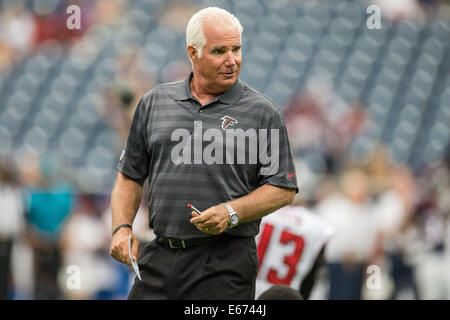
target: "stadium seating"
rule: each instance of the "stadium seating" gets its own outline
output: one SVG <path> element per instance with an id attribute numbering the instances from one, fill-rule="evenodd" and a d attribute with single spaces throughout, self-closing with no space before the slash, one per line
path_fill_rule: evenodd
<path id="1" fill-rule="evenodd" d="M 450 40 L 450 21 L 429 18 L 425 24 L 409 21 L 392 24 L 383 20 L 381 30 L 370 30 L 364 26 L 368 16 L 364 1 L 340 1 L 337 5 L 331 1 L 310 2 L 306 1 L 232 0 L 191 2 L 198 5 L 218 5 L 228 9 L 239 17 L 244 27 L 244 65 L 240 79 L 271 97 L 282 110 L 293 96 L 315 75 L 327 75 L 331 79 L 337 94 L 348 103 L 360 101 L 370 114 L 372 129 L 353 143 L 350 152 L 357 154 L 367 152 L 376 141 L 382 140 L 390 147 L 397 161 L 409 163 L 414 169 L 447 153 L 450 137 Z M 14 68 L 9 76 L 0 76 L 0 148 L 2 153 L 33 151 L 39 154 L 57 152 L 69 168 L 86 174 L 74 175 L 81 187 L 95 189 L 99 192 L 110 189 L 116 161 L 120 153 L 116 141 L 116 133 L 103 122 L 96 107 L 100 92 L 116 74 L 119 54 L 122 48 L 132 46 L 142 47 L 144 60 L 159 82 L 163 81 L 163 70 L 166 65 L 176 60 L 188 61 L 184 49 L 184 32 L 170 29 L 160 24 L 158 18 L 168 4 L 162 0 L 127 0 L 128 8 L 123 17 L 127 27 L 98 25 L 88 30 L 82 41 L 66 52 L 56 43 L 29 55 Z M 87 176 L 96 181 L 95 186 L 86 182 Z"/>

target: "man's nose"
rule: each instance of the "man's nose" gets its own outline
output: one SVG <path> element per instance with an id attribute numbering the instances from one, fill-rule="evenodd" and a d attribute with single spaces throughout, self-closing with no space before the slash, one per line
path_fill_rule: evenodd
<path id="1" fill-rule="evenodd" d="M 225 62 L 225 66 L 230 67 L 234 66 L 236 63 L 235 57 L 234 56 L 232 52 L 230 50 L 227 54 L 227 56 Z"/>

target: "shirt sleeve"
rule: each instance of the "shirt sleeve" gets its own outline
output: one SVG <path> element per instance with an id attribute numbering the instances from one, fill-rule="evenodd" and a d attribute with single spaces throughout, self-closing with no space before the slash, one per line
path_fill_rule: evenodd
<path id="1" fill-rule="evenodd" d="M 120 156 L 119 162 L 117 166 L 117 170 L 134 180 L 143 180 L 147 178 L 149 171 L 149 161 L 150 157 L 146 134 L 147 113 L 144 99 L 141 99 L 136 109 L 129 132 L 129 134 L 124 148 Z"/>
<path id="2" fill-rule="evenodd" d="M 298 193 L 297 176 L 284 119 L 280 110 L 276 110 L 269 119 L 263 120 L 263 130 L 260 130 L 259 145 L 259 176 L 261 185 L 268 184 L 281 187 L 296 189 L 296 193 Z"/>

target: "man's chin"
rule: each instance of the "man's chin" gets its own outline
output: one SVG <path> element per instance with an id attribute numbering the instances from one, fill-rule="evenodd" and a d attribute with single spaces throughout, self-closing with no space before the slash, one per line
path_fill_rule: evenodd
<path id="1" fill-rule="evenodd" d="M 219 82 L 222 83 L 223 83 L 223 85 L 231 85 L 235 83 L 238 79 L 238 78 L 237 74 L 234 74 L 229 76 L 227 75 L 222 75 L 222 76 Z"/>

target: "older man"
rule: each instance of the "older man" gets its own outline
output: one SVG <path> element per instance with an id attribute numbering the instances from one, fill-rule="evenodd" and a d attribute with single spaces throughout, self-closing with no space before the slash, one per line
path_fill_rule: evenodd
<path id="1" fill-rule="evenodd" d="M 297 190 L 296 175 L 283 119 L 280 111 L 269 99 L 238 80 L 242 61 L 242 27 L 237 18 L 225 10 L 217 8 L 206 8 L 193 15 L 186 28 L 187 52 L 192 63 L 193 71 L 186 80 L 157 86 L 144 95 L 136 110 L 126 145 L 118 165 L 118 173 L 111 200 L 113 235 L 110 254 L 117 260 L 130 265 L 128 242 L 130 234 L 132 239 L 131 254 L 138 262 L 142 280 L 136 279 L 128 299 L 254 299 L 258 261 L 254 236 L 258 233 L 261 218 L 283 206 L 291 203 Z M 140 202 L 143 183 L 148 178 L 149 225 L 158 237 L 138 252 L 138 242 L 132 233 L 131 226 Z M 200 214 L 189 208 L 188 203 L 199 209 Z"/>

